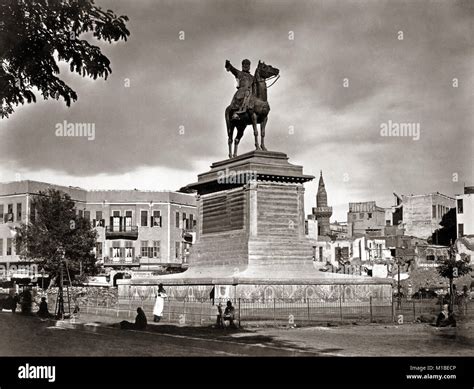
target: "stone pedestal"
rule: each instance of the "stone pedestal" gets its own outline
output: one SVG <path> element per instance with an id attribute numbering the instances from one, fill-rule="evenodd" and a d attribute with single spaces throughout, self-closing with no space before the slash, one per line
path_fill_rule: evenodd
<path id="1" fill-rule="evenodd" d="M 197 192 L 198 216 L 197 239 L 190 252 L 189 269 L 182 273 L 146 279 L 136 279 L 120 281 L 123 294 L 125 286 L 156 285 L 160 283 L 170 286 L 182 286 L 180 293 L 205 294 L 209 288 L 231 286 L 233 297 L 263 294 L 268 298 L 267 286 L 273 285 L 272 297 L 289 297 L 302 294 L 309 286 L 326 285 L 328 290 L 343 285 L 390 285 L 390 281 L 361 276 L 320 272 L 314 267 L 312 243 L 305 235 L 304 188 L 303 184 L 313 179 L 312 175 L 305 175 L 301 166 L 290 164 L 285 153 L 253 151 L 235 158 L 213 163 L 209 172 L 198 175 L 198 181 L 185 187 L 182 191 Z M 193 291 L 189 292 L 190 285 L 196 286 Z M 391 294 L 387 288 L 385 294 Z"/>

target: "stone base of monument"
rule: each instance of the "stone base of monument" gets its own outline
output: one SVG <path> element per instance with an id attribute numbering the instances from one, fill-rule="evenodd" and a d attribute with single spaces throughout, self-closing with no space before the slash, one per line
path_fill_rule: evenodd
<path id="1" fill-rule="evenodd" d="M 198 182 L 189 185 L 181 190 L 197 192 L 198 220 L 196 242 L 191 249 L 188 268 L 184 273 L 146 278 L 135 278 L 118 281 L 120 297 L 153 295 L 159 282 L 166 286 L 168 296 L 180 298 L 208 298 L 212 288 L 216 298 L 266 299 L 271 298 L 311 298 L 325 300 L 338 298 L 362 300 L 372 298 L 391 300 L 392 290 L 390 280 L 362 276 L 320 272 L 313 263 L 314 249 L 309 239 L 305 236 L 304 183 L 315 177 L 303 174 L 301 166 L 290 164 L 285 153 L 254 151 L 235 158 L 214 163 L 209 171 L 198 176 Z"/>

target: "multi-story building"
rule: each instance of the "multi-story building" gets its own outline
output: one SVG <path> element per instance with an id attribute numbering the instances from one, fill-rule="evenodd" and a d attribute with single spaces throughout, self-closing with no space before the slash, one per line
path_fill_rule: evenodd
<path id="1" fill-rule="evenodd" d="M 332 223 L 330 223 L 330 227 L 331 235 L 336 237 L 336 239 L 346 239 L 347 237 L 347 233 L 348 227 L 347 222 L 340 222 L 336 221 Z"/>
<path id="2" fill-rule="evenodd" d="M 474 186 L 464 187 L 464 194 L 456 195 L 456 209 L 457 231 L 457 237 L 459 238 L 468 235 L 474 235 Z"/>
<path id="3" fill-rule="evenodd" d="M 401 196 L 402 200 L 402 223 L 407 235 L 425 239 L 431 236 L 436 229 L 440 228 L 439 223 L 444 215 L 452 208 L 456 206 L 454 198 L 436 192 L 436 193 L 417 195 L 405 195 Z"/>
<path id="4" fill-rule="evenodd" d="M 88 191 L 80 188 L 67 187 L 32 181 L 22 181 L 0 184 L 0 214 L 2 214 L 0 228 L 0 263 L 19 264 L 20 259 L 13 246 L 14 227 L 21 222 L 29 223 L 31 215 L 32 201 L 34 197 L 50 188 L 62 191 L 70 195 L 76 206 L 78 216 L 88 219 L 98 234 L 95 252 L 97 259 L 103 261 L 104 266 L 109 269 L 119 270 L 132 269 L 140 271 L 152 271 L 172 267 L 185 267 L 190 243 L 184 236 L 195 229 L 196 221 L 196 201 L 194 195 L 167 191 L 109 190 Z"/>
<path id="5" fill-rule="evenodd" d="M 385 226 L 391 225 L 391 220 L 386 221 L 386 209 L 381 207 L 377 206 L 375 201 L 349 203 L 349 210 L 347 216 L 347 233 L 349 237 L 363 236 L 367 234 L 369 235 L 382 236 Z"/>

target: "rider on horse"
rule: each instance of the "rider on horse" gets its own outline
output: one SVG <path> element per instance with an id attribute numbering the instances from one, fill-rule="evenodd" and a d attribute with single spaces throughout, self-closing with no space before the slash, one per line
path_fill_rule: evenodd
<path id="1" fill-rule="evenodd" d="M 231 110 L 235 112 L 232 117 L 233 120 L 240 120 L 239 114 L 245 113 L 249 106 L 250 98 L 252 94 L 252 86 L 254 78 L 250 73 L 250 60 L 244 59 L 242 62 L 242 71 L 239 70 L 232 66 L 229 60 L 226 60 L 225 67 L 227 71 L 231 71 L 238 81 L 237 91 L 234 96 L 231 103 Z"/>

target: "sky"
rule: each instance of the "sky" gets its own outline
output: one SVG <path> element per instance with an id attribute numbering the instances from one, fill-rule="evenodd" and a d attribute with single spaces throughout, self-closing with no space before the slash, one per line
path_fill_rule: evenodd
<path id="1" fill-rule="evenodd" d="M 37 103 L 18 107 L 9 119 L 0 119 L 0 181 L 28 179 L 92 189 L 119 189 L 176 190 L 192 182 L 214 162 L 227 158 L 227 139 L 224 112 L 235 91 L 236 80 L 224 67 L 226 58 L 239 68 L 243 58 L 251 59 L 251 73 L 260 59 L 280 70 L 280 78 L 268 91 L 270 111 L 265 140 L 268 149 L 288 153 L 290 163 L 302 165 L 305 173 L 316 176 L 315 180 L 306 184 L 305 205 L 308 214 L 314 206 L 319 172 L 323 171 L 329 203 L 334 209 L 332 220 L 345 221 L 349 202 L 376 200 L 381 207 L 394 204 L 393 194 L 417 194 L 437 192 L 452 196 L 463 192 L 463 185 L 474 185 L 474 139 L 473 135 L 474 79 L 474 1 L 252 1 L 226 2 L 220 1 L 96 0 L 97 5 L 129 17 L 130 39 L 112 44 L 99 42 L 88 36 L 83 37 L 99 46 L 111 61 L 112 73 L 107 80 L 93 80 L 70 73 L 68 65 L 62 62 L 60 77 L 78 93 L 78 101 L 68 108 L 63 101 L 37 99 Z M 95 138 L 56 136 L 56 124 L 65 122 L 95 124 Z M 382 136 L 381 127 L 409 123 L 418 134 Z M 242 153 L 253 150 L 252 130 L 248 127 L 238 150 Z"/>

